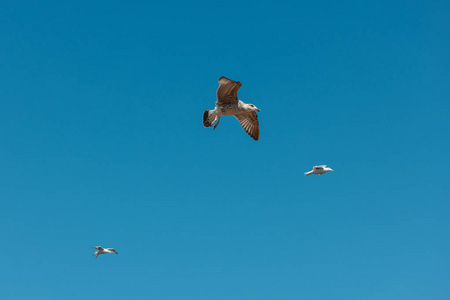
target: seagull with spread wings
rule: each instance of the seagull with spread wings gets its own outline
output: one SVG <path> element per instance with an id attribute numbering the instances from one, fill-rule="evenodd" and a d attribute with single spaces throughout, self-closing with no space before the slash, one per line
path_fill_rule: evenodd
<path id="1" fill-rule="evenodd" d="M 203 118 L 203 123 L 205 127 L 210 127 L 214 125 L 214 129 L 217 127 L 222 116 L 233 116 L 238 120 L 245 131 L 256 141 L 259 139 L 259 128 L 258 117 L 255 111 L 262 111 L 252 104 L 247 104 L 238 99 L 237 93 L 242 84 L 238 81 L 234 81 L 222 76 L 219 80 L 219 85 L 217 93 L 216 109 L 204 111 Z M 217 123 L 213 124 L 217 121 Z"/>
<path id="2" fill-rule="evenodd" d="M 100 246 L 93 246 L 95 247 L 90 247 L 97 250 L 94 255 L 96 259 L 97 257 L 97 256 L 102 254 L 113 253 L 118 254 L 116 250 L 112 248 L 103 248 Z"/>
<path id="3" fill-rule="evenodd" d="M 327 165 L 320 165 L 318 166 L 314 166 L 312 171 L 306 172 L 305 175 L 307 175 L 307 176 L 312 174 L 319 175 L 323 174 L 329 171 L 335 171 L 332 169 L 325 166 Z"/>

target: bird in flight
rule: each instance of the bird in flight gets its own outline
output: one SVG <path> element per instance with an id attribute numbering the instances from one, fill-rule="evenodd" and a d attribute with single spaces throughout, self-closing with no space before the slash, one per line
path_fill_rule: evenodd
<path id="1" fill-rule="evenodd" d="M 118 254 L 116 250 L 112 248 L 103 248 L 100 246 L 93 246 L 95 247 L 90 247 L 97 250 L 94 255 L 96 259 L 97 257 L 97 256 L 102 254 L 113 253 Z"/>
<path id="2" fill-rule="evenodd" d="M 210 127 L 217 121 L 213 128 L 216 129 L 222 116 L 233 116 L 238 120 L 245 131 L 256 141 L 259 139 L 259 126 L 258 117 L 255 111 L 262 111 L 252 104 L 247 104 L 238 99 L 238 91 L 241 86 L 240 81 L 234 81 L 222 76 L 219 79 L 219 86 L 217 90 L 217 100 L 215 104 L 216 105 L 215 109 L 204 111 L 203 118 L 203 125 L 206 127 Z"/>
<path id="3" fill-rule="evenodd" d="M 314 165 L 313 170 L 310 171 L 305 173 L 306 177 L 307 176 L 312 174 L 319 175 L 323 174 L 329 171 L 335 171 L 332 169 L 325 166 L 327 165 L 318 165 L 320 166 L 315 166 Z"/>

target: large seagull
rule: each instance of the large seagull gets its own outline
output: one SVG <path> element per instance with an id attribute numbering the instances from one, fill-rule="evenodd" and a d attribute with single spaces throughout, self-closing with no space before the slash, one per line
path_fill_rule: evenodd
<path id="1" fill-rule="evenodd" d="M 217 121 L 213 129 L 217 127 L 222 116 L 233 116 L 237 118 L 244 130 L 256 141 L 259 139 L 259 128 L 258 117 L 255 111 L 262 111 L 252 104 L 247 104 L 238 99 L 238 91 L 241 86 L 240 81 L 234 81 L 222 76 L 219 80 L 219 85 L 217 93 L 216 109 L 204 111 L 203 118 L 203 123 L 205 127 L 210 127 Z"/>

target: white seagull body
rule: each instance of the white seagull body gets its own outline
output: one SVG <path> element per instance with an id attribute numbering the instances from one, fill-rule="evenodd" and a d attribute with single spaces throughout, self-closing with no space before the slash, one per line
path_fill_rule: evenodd
<path id="1" fill-rule="evenodd" d="M 318 165 L 320 166 L 315 166 L 314 165 L 313 170 L 310 171 L 305 173 L 306 177 L 307 176 L 312 174 L 319 175 L 323 174 L 329 171 L 335 171 L 332 169 L 325 166 L 327 165 Z"/>
<path id="2" fill-rule="evenodd" d="M 102 254 L 113 253 L 118 254 L 116 250 L 112 248 L 103 248 L 100 246 L 93 246 L 95 247 L 90 247 L 97 250 L 94 255 L 96 259 L 97 257 L 97 256 Z"/>
<path id="3" fill-rule="evenodd" d="M 210 127 L 217 121 L 214 127 L 214 129 L 218 126 L 221 116 L 233 116 L 238 120 L 245 131 L 255 140 L 259 140 L 259 126 L 258 117 L 255 111 L 262 111 L 252 104 L 247 104 L 238 99 L 237 93 L 242 84 L 238 81 L 234 81 L 222 76 L 219 80 L 219 87 L 217 91 L 217 98 L 215 110 L 204 111 L 203 118 L 203 123 L 205 127 Z"/>

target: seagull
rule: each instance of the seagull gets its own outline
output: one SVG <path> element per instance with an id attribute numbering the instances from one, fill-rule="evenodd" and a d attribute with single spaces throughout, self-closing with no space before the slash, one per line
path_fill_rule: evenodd
<path id="1" fill-rule="evenodd" d="M 323 174 L 329 171 L 335 171 L 332 169 L 325 166 L 327 165 L 321 165 L 317 166 L 314 166 L 312 171 L 306 172 L 305 175 L 307 176 L 312 174 L 319 175 Z"/>
<path id="2" fill-rule="evenodd" d="M 96 257 L 94 258 L 97 258 L 97 256 L 102 254 L 113 253 L 118 254 L 116 250 L 112 248 L 103 248 L 100 246 L 93 246 L 95 247 L 90 247 L 97 250 L 98 251 L 94 253 L 96 254 L 92 254 Z"/>
<path id="3" fill-rule="evenodd" d="M 258 117 L 255 111 L 262 111 L 252 104 L 247 104 L 238 99 L 237 93 L 242 84 L 238 81 L 234 81 L 222 76 L 218 79 L 219 85 L 217 92 L 217 100 L 215 104 L 216 105 L 215 109 L 204 111 L 203 118 L 203 123 L 204 127 L 210 127 L 217 121 L 213 128 L 216 129 L 222 116 L 233 116 L 238 120 L 245 131 L 256 141 L 259 139 L 259 128 Z"/>

